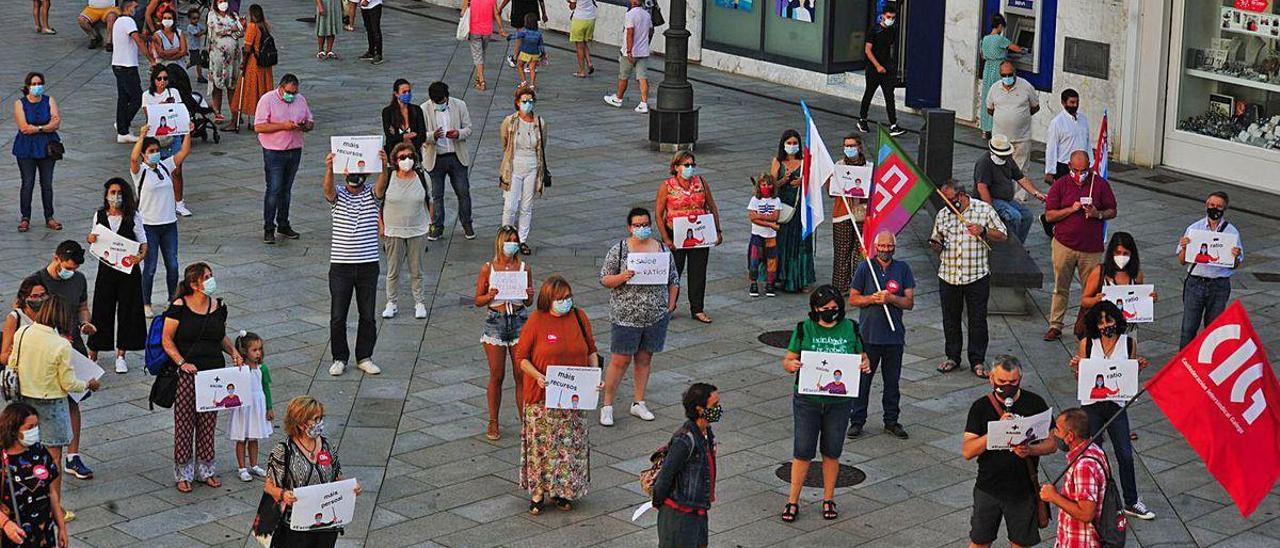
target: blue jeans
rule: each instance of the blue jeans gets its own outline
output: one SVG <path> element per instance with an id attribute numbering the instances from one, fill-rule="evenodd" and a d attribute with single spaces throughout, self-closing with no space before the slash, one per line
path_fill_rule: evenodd
<path id="1" fill-rule="evenodd" d="M 468 167 L 463 165 L 454 153 L 439 154 L 433 169 L 428 172 L 431 183 L 431 200 L 434 204 L 431 214 L 431 224 L 438 227 L 443 226 L 445 218 L 444 203 L 443 197 L 445 177 L 448 176 L 458 202 L 458 219 L 465 229 L 472 226 L 472 209 L 469 180 Z"/>
<path id="2" fill-rule="evenodd" d="M 19 157 L 17 161 L 21 177 L 20 196 L 21 219 L 30 219 L 32 212 L 32 199 L 38 171 L 42 205 L 46 221 L 54 216 L 53 193 L 52 183 L 55 160 L 47 157 L 39 159 Z"/>
<path id="3" fill-rule="evenodd" d="M 264 231 L 272 231 L 277 229 L 286 230 L 292 229 L 289 218 L 292 188 L 302 155 L 302 148 L 279 151 L 263 149 L 264 168 L 266 187 L 264 194 Z"/>
<path id="4" fill-rule="evenodd" d="M 179 278 L 178 243 L 178 233 L 177 222 L 160 225 L 143 225 L 148 245 L 148 251 L 144 259 L 142 281 L 143 301 L 145 305 L 152 305 L 152 297 L 153 280 L 157 267 L 157 258 L 161 253 L 164 259 L 166 274 L 166 284 L 168 292 L 167 302 L 175 296 Z"/>
<path id="5" fill-rule="evenodd" d="M 820 451 L 824 458 L 838 459 L 842 454 L 845 434 L 849 418 L 849 413 L 852 402 L 852 398 L 840 398 L 839 403 L 818 403 L 812 400 L 813 396 L 793 394 L 793 416 L 794 424 L 793 457 L 800 460 L 813 460 L 820 446 Z"/>
<path id="6" fill-rule="evenodd" d="M 993 198 L 992 205 L 1000 217 L 1007 225 L 1012 235 L 1016 237 L 1019 242 L 1024 242 L 1035 218 L 1025 204 L 1015 201 L 1009 201 Z"/>
<path id="7" fill-rule="evenodd" d="M 1230 299 L 1231 287 L 1230 278 L 1206 278 L 1191 276 L 1185 280 L 1182 297 L 1183 301 L 1183 315 L 1179 348 L 1184 347 L 1193 340 L 1201 327 L 1210 323 L 1222 313 Z"/>
<path id="8" fill-rule="evenodd" d="M 878 345 L 866 344 L 864 349 L 868 356 L 871 373 L 861 373 L 858 397 L 854 399 L 849 424 L 861 426 L 865 424 L 868 412 L 870 390 L 876 371 L 880 369 L 884 386 L 882 395 L 883 421 L 886 426 L 898 423 L 900 411 L 900 396 L 899 383 L 902 365 L 904 345 Z"/>
<path id="9" fill-rule="evenodd" d="M 1089 418 L 1090 436 L 1096 434 L 1107 420 L 1118 413 L 1122 414 L 1107 427 L 1107 434 L 1113 446 L 1113 453 L 1119 466 L 1118 474 L 1125 506 L 1131 506 L 1138 501 L 1132 443 L 1130 437 L 1130 426 L 1125 408 L 1114 402 L 1100 402 L 1082 406 Z M 1102 440 L 1100 436 L 1097 442 L 1101 446 Z"/>

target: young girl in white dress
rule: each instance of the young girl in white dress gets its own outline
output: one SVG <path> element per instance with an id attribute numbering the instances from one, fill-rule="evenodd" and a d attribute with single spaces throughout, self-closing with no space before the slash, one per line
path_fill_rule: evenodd
<path id="1" fill-rule="evenodd" d="M 250 389 L 247 395 L 249 405 L 228 409 L 229 421 L 227 429 L 229 439 L 235 441 L 235 454 L 238 465 L 238 475 L 241 480 L 247 482 L 252 481 L 252 475 L 266 477 L 266 471 L 258 465 L 258 450 L 259 440 L 268 439 L 274 430 L 271 422 L 274 418 L 270 389 L 271 379 L 267 367 L 262 363 L 264 356 L 264 344 L 260 336 L 250 332 L 240 331 L 235 343 L 238 352 L 244 357 L 245 365 L 250 368 Z"/>

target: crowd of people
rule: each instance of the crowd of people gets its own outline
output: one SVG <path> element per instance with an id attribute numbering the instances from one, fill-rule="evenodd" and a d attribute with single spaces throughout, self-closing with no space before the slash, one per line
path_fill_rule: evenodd
<path id="1" fill-rule="evenodd" d="M 190 102 L 189 73 L 208 86 L 201 99 L 215 120 L 237 131 L 245 114 L 263 152 L 263 244 L 299 239 L 289 216 L 304 140 L 317 124 L 295 73 L 273 79 L 273 30 L 262 7 L 217 0 L 206 11 L 190 10 L 181 29 L 174 2 L 90 0 L 78 19 L 93 48 L 108 48 L 117 85 L 116 142 L 131 144 L 129 174 L 108 179 L 85 241 L 92 246 L 109 233 L 139 245 L 123 271 L 100 259 L 90 301 L 83 245 L 71 239 L 59 243 L 46 265 L 22 281 L 4 321 L 0 356 L 8 405 L 0 415 L 0 445 L 12 484 L 0 497 L 0 528 L 9 543 L 65 544 L 73 516 L 60 497 L 63 474 L 93 479 L 80 453 L 80 393 L 101 389 L 103 381 L 77 378 L 73 361 L 115 351 L 115 373 L 129 373 L 128 353 L 150 349 L 147 318 L 153 318 L 167 363 L 154 380 L 149 401 L 174 410 L 174 486 L 181 493 L 222 486 L 215 464 L 217 414 L 198 410 L 196 374 L 229 366 L 249 369 L 248 405 L 228 412 L 239 480 L 264 479 L 264 496 L 288 513 L 296 488 L 341 480 L 343 471 L 324 434 L 324 405 L 305 394 L 287 401 L 283 436 L 259 467 L 259 442 L 271 440 L 275 418 L 265 339 L 247 331 L 228 337 L 229 313 L 209 262 L 180 264 L 178 222 L 186 215 L 183 168 L 192 151 L 192 132 L 176 136 L 133 125 L 140 107 Z M 995 32 L 983 40 L 985 110 L 981 123 L 990 150 L 974 164 L 972 183 L 950 180 L 938 184 L 945 202 L 936 214 L 927 244 L 936 255 L 945 355 L 938 373 L 967 369 L 992 387 L 969 408 L 960 454 L 978 461 L 969 538 L 974 546 L 991 545 L 1003 520 L 1010 542 L 1023 547 L 1039 543 L 1043 503 L 1058 506 L 1058 546 L 1096 546 L 1095 521 L 1111 471 L 1099 435 L 1110 439 L 1127 516 L 1154 519 L 1136 489 L 1133 439 L 1124 402 L 1101 401 L 1062 411 L 1046 436 L 1003 450 L 987 449 L 989 424 L 1048 411 L 1044 398 L 1022 387 L 1023 367 L 1012 355 L 987 360 L 992 248 L 1010 239 L 1026 247 L 1037 219 L 1048 234 L 1054 281 L 1046 342 L 1062 338 L 1074 280 L 1081 283 L 1072 371 L 1085 359 L 1131 359 L 1148 366 L 1138 351 L 1138 331 L 1102 288 L 1144 283 L 1135 237 L 1107 223 L 1122 218 L 1111 186 L 1095 168 L 1078 92 L 1061 91 L 1062 110 L 1048 126 L 1044 192 L 1028 174 L 1031 118 L 1039 111 L 1038 95 L 1003 56 L 1017 47 Z M 518 85 L 498 130 L 501 158 L 496 172 L 504 203 L 490 258 L 478 270 L 473 305 L 484 310 L 480 341 L 488 366 L 486 439 L 499 441 L 503 387 L 510 362 L 521 443 L 518 483 L 529 495 L 528 513 L 572 509 L 590 488 L 589 412 L 547 402 L 551 366 L 601 367 L 599 426 L 613 427 L 620 383 L 631 368 L 633 392 L 628 415 L 645 422 L 657 419 L 645 398 L 649 378 L 685 292 L 691 319 L 707 325 L 706 290 L 711 248 L 724 242 L 721 210 L 691 151 L 675 152 L 651 206 L 627 210 L 624 231 L 603 255 L 597 282 L 609 291 L 609 347 L 602 349 L 568 278 L 552 273 L 538 285 L 531 265 L 533 204 L 550 185 L 548 121 L 537 111 L 537 67 L 546 57 L 538 22 L 548 19 L 542 2 L 515 0 L 511 12 Z M 900 381 L 918 282 L 911 266 L 898 258 L 896 233 L 881 231 L 863 248 L 866 197 L 833 200 L 831 283 L 818 284 L 814 244 L 797 216 L 806 175 L 803 136 L 791 128 L 782 132 L 769 165 L 755 178 L 744 218 L 750 225 L 747 291 L 751 297 L 808 293 L 807 318 L 795 325 L 781 365 L 793 381 L 793 450 L 783 522 L 800 520 L 802 489 L 812 460 L 821 454 L 823 520 L 839 518 L 834 491 L 844 444 L 864 437 L 875 373 L 880 372 L 883 430 L 895 439 L 910 439 L 902 420 Z M 329 264 L 331 376 L 344 375 L 351 361 L 364 375 L 377 375 L 377 286 L 386 260 L 384 319 L 399 314 L 399 273 L 407 268 L 415 320 L 429 317 L 424 281 L 426 243 L 442 238 L 446 224 L 445 178 L 451 184 L 464 240 L 476 239 L 470 188 L 472 120 L 466 103 L 439 81 L 427 85 L 427 100 L 416 105 L 411 81 L 400 78 L 379 118 L 384 142 L 380 173 L 351 173 L 328 154 L 320 192 L 331 211 Z M 661 546 L 706 546 L 707 513 L 715 499 L 717 447 L 712 427 L 724 414 L 717 387 L 694 382 L 681 397 L 685 420 L 661 451 L 650 486 Z M 21 175 L 19 232 L 28 232 L 37 175 L 47 229 L 64 228 L 53 216 L 53 170 L 62 153 L 58 104 L 45 91 L 45 76 L 31 72 L 13 106 L 18 133 L 12 147 Z M 1189 267 L 1183 285 L 1182 346 L 1224 310 L 1231 294 L 1230 277 L 1243 264 L 1242 242 L 1229 250 L 1233 266 L 1208 264 L 1189 251 L 1194 230 L 1240 233 L 1225 217 L 1230 198 L 1219 190 L 1207 195 L 1205 216 L 1188 227 L 1173 253 Z M 843 138 L 840 165 L 867 166 L 868 107 L 877 88 L 885 91 L 891 135 L 901 134 L 893 102 L 896 8 L 888 5 L 866 38 L 868 84 L 856 130 Z M 381 0 L 316 0 L 317 61 L 335 60 L 334 42 L 342 27 L 351 32 L 359 8 L 369 44 L 361 60 L 382 64 Z M 632 76 L 640 82 L 640 113 L 648 110 L 647 62 L 655 21 L 643 0 L 630 0 L 624 26 L 617 91 L 603 100 L 619 108 Z M 508 0 L 464 0 L 476 88 L 485 91 L 484 56 L 492 33 L 507 36 L 501 17 Z M 595 73 L 588 48 L 595 26 L 596 0 L 570 0 L 578 78 Z M 858 372 L 837 370 L 817 394 L 799 381 L 810 352 L 849 355 Z M 273 546 L 333 546 L 338 530 L 295 531 L 276 528 Z M 1037 461 L 1061 450 L 1069 460 L 1064 484 L 1041 484 Z M 153 306 L 153 279 L 162 256 L 166 273 L 165 305 Z M 636 257 L 652 261 L 659 280 L 637 280 Z M 354 357 L 346 333 L 353 296 L 358 316 Z M 46 5 L 35 12 L 37 32 L 49 34 Z M 152 65 L 145 92 L 139 76 L 140 56 Z M 699 235 L 678 221 L 708 218 Z M 1040 215 L 1025 203 L 1032 197 L 1044 204 Z"/>

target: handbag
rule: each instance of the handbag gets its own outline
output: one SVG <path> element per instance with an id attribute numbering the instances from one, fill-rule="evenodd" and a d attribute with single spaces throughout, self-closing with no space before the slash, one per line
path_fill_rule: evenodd
<path id="1" fill-rule="evenodd" d="M 63 159 L 65 152 L 65 146 L 59 141 L 50 141 L 46 147 L 46 157 L 55 161 Z"/>
<path id="2" fill-rule="evenodd" d="M 31 326 L 25 326 L 13 346 L 13 354 L 11 357 L 11 365 L 4 368 L 0 375 L 0 393 L 5 401 L 10 402 L 16 401 L 20 395 L 20 385 L 17 371 L 18 355 L 21 341 Z"/>
<path id="3" fill-rule="evenodd" d="M 545 158 L 545 152 L 546 136 L 541 117 L 539 115 L 538 123 L 540 138 L 538 147 L 539 161 L 542 167 L 542 179 L 544 188 L 552 186 L 552 176 L 547 166 Z"/>
<path id="4" fill-rule="evenodd" d="M 1042 529 L 1048 527 L 1050 520 L 1050 510 L 1048 502 L 1040 500 L 1038 490 L 1039 482 L 1036 467 L 1030 459 L 1023 459 L 1026 464 L 1032 487 L 1031 497 L 1035 506 L 1036 523 L 1038 527 Z M 1002 415 L 1004 411 L 997 400 L 994 394 L 989 392 L 987 395 L 989 401 L 996 411 L 998 415 Z"/>
<path id="5" fill-rule="evenodd" d="M 645 5 L 651 16 L 652 25 L 653 29 L 664 25 L 666 22 L 661 9 L 656 0 L 646 0 Z"/>
<path id="6" fill-rule="evenodd" d="M 580 309 L 574 307 L 574 315 L 583 337 L 584 341 L 588 340 L 588 335 L 581 317 Z M 599 352 L 596 352 L 596 360 L 595 367 L 603 369 L 604 365 L 603 357 L 599 355 Z"/>
<path id="7" fill-rule="evenodd" d="M 264 491 L 262 495 L 251 527 L 254 538 L 265 548 L 270 548 L 274 534 L 284 523 L 284 516 L 283 503 L 277 501 Z M 292 480 L 290 463 L 292 453 L 291 444 L 288 440 L 281 442 L 285 447 L 285 481 L 291 488 Z M 283 489 L 287 486 L 278 486 Z"/>
<path id="8" fill-rule="evenodd" d="M 464 41 L 468 39 L 470 26 L 470 9 L 468 8 L 462 12 L 457 25 L 455 36 L 458 41 Z"/>

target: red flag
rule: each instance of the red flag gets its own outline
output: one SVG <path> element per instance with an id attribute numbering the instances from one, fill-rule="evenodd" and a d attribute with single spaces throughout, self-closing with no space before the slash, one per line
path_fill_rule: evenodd
<path id="1" fill-rule="evenodd" d="M 1205 462 L 1207 468 L 1232 498 L 1242 515 L 1248 518 L 1280 476 L 1280 395 L 1280 387 L 1265 352 L 1244 308 L 1237 299 L 1146 384 L 1146 389 L 1163 412 Z"/>

